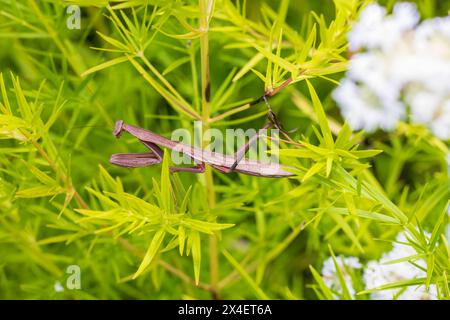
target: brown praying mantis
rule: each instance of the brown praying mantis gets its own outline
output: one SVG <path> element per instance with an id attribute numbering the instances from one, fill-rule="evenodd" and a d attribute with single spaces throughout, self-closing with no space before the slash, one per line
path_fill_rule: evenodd
<path id="1" fill-rule="evenodd" d="M 286 170 L 288 166 L 282 166 L 277 163 L 266 163 L 254 160 L 249 160 L 241 161 L 245 156 L 251 146 L 261 135 L 264 130 L 275 127 L 285 134 L 275 115 L 269 107 L 269 122 L 254 135 L 249 140 L 244 146 L 231 156 L 218 153 L 192 146 L 168 139 L 149 130 L 127 124 L 121 120 L 117 120 L 113 134 L 118 138 L 125 131 L 129 133 L 135 137 L 151 151 L 144 153 L 127 153 L 113 154 L 110 159 L 111 163 L 119 166 L 131 168 L 151 166 L 162 162 L 164 153 L 160 146 L 185 154 L 194 160 L 197 166 L 185 167 L 170 167 L 171 172 L 185 171 L 196 173 L 203 173 L 205 170 L 205 163 L 217 170 L 223 173 L 237 172 L 253 176 L 277 178 L 293 176 L 296 175 Z"/>

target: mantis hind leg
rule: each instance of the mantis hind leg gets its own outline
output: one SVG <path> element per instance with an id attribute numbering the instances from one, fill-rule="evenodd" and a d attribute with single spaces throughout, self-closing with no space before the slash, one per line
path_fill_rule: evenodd
<path id="1" fill-rule="evenodd" d="M 222 173 L 226 173 L 226 174 L 230 173 L 234 171 L 234 168 L 232 171 L 230 168 L 223 166 L 215 165 L 211 165 L 212 167 Z"/>

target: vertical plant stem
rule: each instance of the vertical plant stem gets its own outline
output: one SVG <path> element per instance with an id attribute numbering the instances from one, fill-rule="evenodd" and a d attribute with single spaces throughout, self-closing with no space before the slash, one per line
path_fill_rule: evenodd
<path id="1" fill-rule="evenodd" d="M 200 28 L 204 34 L 200 37 L 201 65 L 201 86 L 202 108 L 202 120 L 204 129 L 208 130 L 209 126 L 210 110 L 210 73 L 208 33 L 209 25 L 209 20 L 213 5 L 213 0 L 199 0 L 200 16 Z M 218 286 L 219 280 L 219 275 L 218 271 L 219 265 L 218 261 L 217 236 L 215 235 L 211 235 L 209 241 L 210 261 L 210 289 L 214 300 L 219 298 Z M 213 178 L 211 168 L 208 167 L 205 172 L 206 186 L 207 191 L 209 208 L 214 208 L 216 202 Z"/>
<path id="2" fill-rule="evenodd" d="M 196 51 L 194 47 L 195 46 L 191 44 L 189 48 L 190 62 L 192 73 L 192 79 L 194 95 L 194 102 L 193 104 L 196 111 L 200 111 L 200 101 L 198 85 L 198 77 L 196 61 Z"/>
<path id="3" fill-rule="evenodd" d="M 210 11 L 212 7 L 212 0 L 199 0 L 200 14 L 200 29 L 203 33 L 200 38 L 201 54 L 201 70 L 202 90 L 201 94 L 202 98 L 202 113 L 203 121 L 204 125 L 207 125 L 210 114 L 210 76 L 209 53 L 208 33 L 209 25 L 209 19 Z"/>

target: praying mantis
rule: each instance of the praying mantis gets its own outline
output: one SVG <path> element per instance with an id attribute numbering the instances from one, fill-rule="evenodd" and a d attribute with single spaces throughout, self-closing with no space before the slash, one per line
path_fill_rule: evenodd
<path id="1" fill-rule="evenodd" d="M 250 138 L 248 142 L 232 156 L 220 154 L 192 146 L 168 139 L 149 130 L 123 123 L 123 120 L 117 120 L 113 134 L 118 138 L 125 131 L 137 138 L 140 142 L 150 150 L 150 152 L 142 153 L 127 153 L 113 154 L 110 159 L 110 163 L 124 167 L 132 168 L 149 166 L 161 163 L 164 157 L 164 153 L 160 146 L 185 154 L 194 160 L 197 166 L 185 167 L 170 167 L 171 172 L 185 171 L 196 173 L 204 173 L 206 163 L 220 172 L 225 173 L 236 172 L 254 176 L 275 178 L 288 177 L 296 175 L 286 170 L 290 167 L 280 165 L 277 163 L 266 163 L 254 160 L 247 160 L 241 162 L 250 147 L 259 137 L 263 130 L 267 129 L 273 126 L 280 128 L 278 121 L 273 113 L 271 119 L 271 121 Z"/>
<path id="2" fill-rule="evenodd" d="M 268 129 L 272 124 L 267 124 L 256 134 L 250 138 L 247 144 L 246 144 L 232 156 L 220 154 L 192 146 L 168 139 L 149 130 L 124 123 L 122 120 L 118 120 L 114 130 L 114 134 L 117 138 L 125 131 L 137 138 L 140 142 L 150 150 L 150 152 L 142 153 L 127 153 L 113 154 L 110 159 L 111 163 L 119 166 L 131 168 L 144 167 L 161 163 L 163 159 L 164 153 L 160 146 L 185 154 L 192 158 L 197 165 L 192 167 L 170 167 L 170 172 L 175 172 L 184 171 L 196 173 L 204 173 L 206 163 L 220 172 L 225 173 L 237 172 L 249 175 L 255 176 L 276 178 L 293 176 L 294 174 L 286 170 L 288 166 L 282 166 L 276 163 L 265 163 L 254 160 L 245 160 L 245 162 L 241 162 L 253 142 L 259 137 L 259 133 L 264 129 Z"/>

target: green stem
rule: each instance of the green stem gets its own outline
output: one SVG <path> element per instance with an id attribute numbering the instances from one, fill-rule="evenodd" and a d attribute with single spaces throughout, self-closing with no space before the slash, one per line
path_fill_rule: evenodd
<path id="1" fill-rule="evenodd" d="M 202 108 L 202 121 L 205 130 L 209 129 L 210 109 L 210 73 L 208 33 L 209 25 L 209 19 L 213 5 L 213 0 L 199 0 L 200 15 L 200 29 L 204 32 L 200 38 L 201 64 L 201 86 Z M 209 244 L 210 242 L 210 290 L 214 299 L 219 299 L 219 294 L 218 290 L 219 276 L 218 249 L 217 236 L 211 234 Z M 206 184 L 209 208 L 214 208 L 216 203 L 213 178 L 211 168 L 207 167 L 205 174 Z"/>

